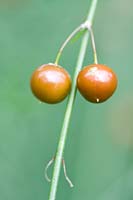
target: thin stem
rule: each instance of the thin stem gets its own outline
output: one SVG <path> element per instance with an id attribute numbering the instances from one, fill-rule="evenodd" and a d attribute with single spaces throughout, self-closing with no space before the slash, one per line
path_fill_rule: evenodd
<path id="1" fill-rule="evenodd" d="M 56 154 L 55 162 L 52 179 L 50 192 L 49 196 L 49 200 L 55 200 L 56 198 L 57 189 L 60 172 L 64 149 L 66 140 L 67 134 L 68 129 L 71 115 L 75 98 L 76 92 L 76 82 L 77 76 L 82 67 L 83 62 L 85 55 L 89 37 L 89 33 L 87 31 L 84 35 L 81 45 L 81 46 L 78 58 L 77 63 L 74 74 L 72 88 L 69 97 L 67 105 L 63 123 L 60 135 L 59 142 Z M 98 0 L 92 0 L 92 1 L 87 19 L 90 23 L 91 24 L 92 24 L 95 12 L 96 7 Z"/>
<path id="2" fill-rule="evenodd" d="M 64 172 L 64 174 L 65 178 L 71 188 L 72 187 L 74 186 L 72 182 L 68 176 L 67 173 L 65 162 L 64 157 L 62 160 L 62 164 Z M 49 182 L 51 182 L 51 179 L 49 177 L 47 172 L 49 168 L 53 163 L 55 159 L 55 157 L 53 157 L 47 164 L 45 168 L 45 173 L 44 171 L 45 179 Z"/>
<path id="3" fill-rule="evenodd" d="M 44 172 L 45 178 L 48 182 L 51 182 L 51 180 L 48 176 L 48 173 L 47 172 L 49 168 L 53 163 L 55 158 L 53 157 L 47 164 L 45 168 L 45 174 Z"/>
<path id="4" fill-rule="evenodd" d="M 97 64 L 98 64 L 97 54 L 95 42 L 93 31 L 91 27 L 89 27 L 90 34 L 92 46 L 94 58 L 94 63 Z"/>
<path id="5" fill-rule="evenodd" d="M 65 47 L 70 41 L 78 32 L 84 28 L 82 24 L 74 30 L 65 41 L 59 50 L 57 56 L 55 60 L 55 64 L 58 64 L 60 58 Z"/>
<path id="6" fill-rule="evenodd" d="M 66 165 L 65 166 L 65 161 L 66 160 L 62 159 L 62 162 L 64 173 L 65 178 L 68 183 L 70 187 L 74 187 L 73 183 L 72 182 L 69 178 L 67 174 Z"/>

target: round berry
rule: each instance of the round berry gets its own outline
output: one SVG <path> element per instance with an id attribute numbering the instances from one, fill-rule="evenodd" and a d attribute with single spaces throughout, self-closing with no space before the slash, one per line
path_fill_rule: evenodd
<path id="1" fill-rule="evenodd" d="M 89 101 L 95 103 L 100 103 L 106 101 L 114 92 L 117 86 L 117 78 L 115 74 L 112 69 L 105 65 L 99 64 L 92 64 L 88 66 L 87 66 L 82 70 L 80 72 L 77 78 L 77 86 L 79 91 L 84 98 Z"/>
<path id="2" fill-rule="evenodd" d="M 57 65 L 53 64 L 49 63 L 51 64 L 45 64 L 41 66 L 33 72 L 31 79 L 30 86 L 31 84 L 31 89 L 34 95 L 41 101 L 46 103 L 53 104 L 60 102 L 67 96 L 70 91 L 71 85 L 71 79 L 67 71 L 61 67 Z"/>

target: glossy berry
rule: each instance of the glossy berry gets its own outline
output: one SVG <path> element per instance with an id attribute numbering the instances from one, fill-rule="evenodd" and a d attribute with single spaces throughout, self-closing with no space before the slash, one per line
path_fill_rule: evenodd
<path id="1" fill-rule="evenodd" d="M 67 71 L 61 67 L 57 65 L 53 64 L 49 63 L 51 64 L 46 64 L 41 66 L 33 72 L 31 79 L 30 86 L 31 84 L 31 89 L 34 95 L 41 101 L 46 103 L 53 104 L 57 103 L 61 101 L 67 96 L 70 91 L 71 85 L 71 79 Z"/>
<path id="2" fill-rule="evenodd" d="M 105 65 L 99 64 L 92 64 L 88 66 L 87 66 L 82 70 L 80 72 L 77 78 L 77 86 L 79 91 L 84 98 L 89 101 L 95 103 L 100 103 L 106 101 L 114 92 L 117 86 L 117 78 L 115 74 L 112 69 Z"/>

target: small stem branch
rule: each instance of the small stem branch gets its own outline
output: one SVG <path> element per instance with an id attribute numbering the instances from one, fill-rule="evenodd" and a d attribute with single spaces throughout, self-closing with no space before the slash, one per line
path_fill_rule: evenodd
<path id="1" fill-rule="evenodd" d="M 55 64 L 58 64 L 60 58 L 63 51 L 65 47 L 69 42 L 79 31 L 83 29 L 83 25 L 82 24 L 74 30 L 65 41 L 59 50 L 55 61 Z"/>
<path id="2" fill-rule="evenodd" d="M 55 157 L 53 157 L 47 164 L 45 168 L 45 174 L 44 172 L 45 178 L 48 182 L 51 182 L 51 179 L 49 177 L 47 172 L 49 168 L 53 163 L 55 161 Z M 70 179 L 67 174 L 65 161 L 63 157 L 62 160 L 62 167 L 63 165 L 64 174 L 65 178 L 71 188 L 72 187 L 75 185 L 73 185 L 71 180 Z"/>
<path id="3" fill-rule="evenodd" d="M 70 188 L 71 187 L 75 186 L 73 184 L 67 175 L 66 167 L 65 162 L 64 158 L 63 160 L 62 158 L 62 162 L 64 173 L 64 177 L 65 175 L 66 180 L 69 184 Z"/>
<path id="4" fill-rule="evenodd" d="M 47 172 L 49 168 L 53 163 L 55 158 L 53 157 L 48 163 L 45 168 L 45 174 L 44 172 L 45 178 L 48 182 L 51 182 L 51 180 L 48 176 L 48 173 Z"/>
<path id="5" fill-rule="evenodd" d="M 84 35 L 81 45 L 81 46 L 78 58 L 77 63 L 74 74 L 72 88 L 69 97 L 68 101 L 64 118 L 63 125 L 61 131 L 59 142 L 56 154 L 52 180 L 51 185 L 50 193 L 49 196 L 49 200 L 54 200 L 56 199 L 56 195 L 58 183 L 61 166 L 65 144 L 67 135 L 68 128 L 72 111 L 73 106 L 75 98 L 76 92 L 76 84 L 77 76 L 82 67 L 83 62 L 85 55 L 88 42 L 89 34 L 89 32 L 86 32 Z M 92 0 L 92 1 L 87 19 L 88 20 L 91 25 L 94 17 L 96 7 L 98 0 Z M 58 59 L 57 60 L 58 62 Z"/>
<path id="6" fill-rule="evenodd" d="M 98 64 L 97 54 L 95 42 L 93 31 L 91 27 L 89 28 L 91 40 L 93 52 L 94 58 L 94 63 L 97 64 Z"/>

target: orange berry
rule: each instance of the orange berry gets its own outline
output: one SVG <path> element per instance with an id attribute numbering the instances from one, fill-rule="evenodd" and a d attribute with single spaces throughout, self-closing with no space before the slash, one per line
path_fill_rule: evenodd
<path id="1" fill-rule="evenodd" d="M 99 64 L 92 64 L 88 66 L 87 66 L 82 70 L 80 71 L 78 76 L 77 79 L 77 86 L 79 91 L 84 98 L 89 101 L 95 103 L 100 103 L 105 101 L 110 97 L 112 96 L 117 86 L 117 78 L 115 74 L 112 69 L 105 65 Z"/>
<path id="2" fill-rule="evenodd" d="M 71 84 L 71 79 L 67 71 L 60 66 L 53 64 L 49 63 L 51 64 L 45 64 L 41 66 L 33 72 L 30 83 L 33 94 L 41 101 L 46 103 L 53 104 L 60 102 L 65 99 L 65 98 L 68 94 L 70 92 Z"/>

